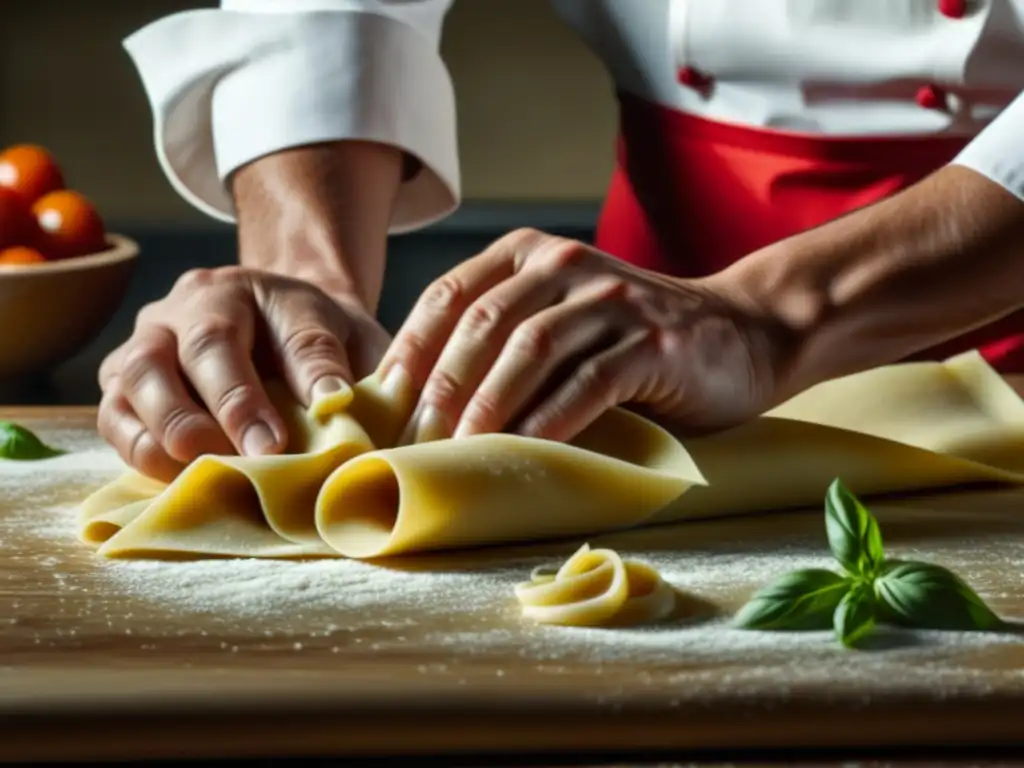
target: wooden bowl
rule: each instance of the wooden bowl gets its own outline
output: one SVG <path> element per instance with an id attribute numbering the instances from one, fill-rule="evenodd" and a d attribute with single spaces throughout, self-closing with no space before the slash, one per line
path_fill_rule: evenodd
<path id="1" fill-rule="evenodd" d="M 93 340 L 108 323 L 124 299 L 135 267 L 139 250 L 135 242 L 125 237 L 111 234 L 107 238 L 110 248 L 100 253 L 41 264 L 0 266 L 0 381 L 41 374 L 74 356 Z"/>

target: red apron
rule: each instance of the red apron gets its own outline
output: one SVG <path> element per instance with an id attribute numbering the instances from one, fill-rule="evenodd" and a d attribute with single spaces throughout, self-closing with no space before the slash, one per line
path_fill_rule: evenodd
<path id="1" fill-rule="evenodd" d="M 751 252 L 884 198 L 918 181 L 950 161 L 968 141 L 962 138 L 823 138 L 724 124 L 687 114 L 622 93 L 617 163 L 598 225 L 596 247 L 638 266 L 677 276 L 696 277 L 714 273 Z M 919 354 L 914 359 L 942 359 L 958 352 L 977 348 L 1001 372 L 1024 372 L 1024 316 L 1022 312 Z"/>

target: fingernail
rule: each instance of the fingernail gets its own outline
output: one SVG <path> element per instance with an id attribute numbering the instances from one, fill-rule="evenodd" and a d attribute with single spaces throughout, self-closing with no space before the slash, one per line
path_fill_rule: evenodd
<path id="1" fill-rule="evenodd" d="M 449 434 L 443 415 L 436 407 L 428 405 L 422 412 L 416 426 L 415 443 L 424 443 L 447 438 Z"/>
<path id="2" fill-rule="evenodd" d="M 245 454 L 249 456 L 260 456 L 269 454 L 275 451 L 277 444 L 277 440 L 274 433 L 268 425 L 262 422 L 256 422 L 247 428 L 243 436 L 242 447 Z"/>
<path id="3" fill-rule="evenodd" d="M 471 421 L 467 420 L 465 413 L 451 436 L 453 439 L 457 439 L 467 437 L 475 434 L 474 429 L 476 425 Z"/>
<path id="4" fill-rule="evenodd" d="M 401 364 L 395 364 L 387 373 L 381 385 L 383 390 L 388 396 L 396 399 L 402 396 L 411 389 L 411 377 L 406 370 Z"/>
<path id="5" fill-rule="evenodd" d="M 314 401 L 349 389 L 348 385 L 343 379 L 333 376 L 325 376 L 317 381 L 313 386 L 311 390 L 311 399 Z"/>
<path id="6" fill-rule="evenodd" d="M 419 416 L 423 408 L 418 406 L 413 409 L 412 414 L 405 423 L 397 442 L 397 446 L 404 446 L 414 443 Z"/>

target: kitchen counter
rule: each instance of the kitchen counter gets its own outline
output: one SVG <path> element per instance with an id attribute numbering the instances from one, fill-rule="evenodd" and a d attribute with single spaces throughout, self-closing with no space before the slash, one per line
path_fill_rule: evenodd
<path id="1" fill-rule="evenodd" d="M 0 416 L 17 420 L 72 453 L 41 466 L 18 464 L 0 466 L 0 687 L 0 757 L 97 760 L 293 756 L 390 757 L 405 764 L 429 756 L 450 761 L 476 753 L 479 765 L 503 764 L 492 755 L 513 754 L 520 764 L 598 764 L 598 756 L 639 765 L 638 751 L 668 759 L 793 759 L 796 755 L 889 758 L 924 748 L 926 758 L 991 755 L 991 749 L 1024 751 L 1024 643 L 1016 627 L 1024 618 L 1024 490 L 981 490 L 872 502 L 891 556 L 941 562 L 964 576 L 1014 628 L 997 634 L 880 631 L 859 651 L 843 650 L 829 633 L 760 633 L 731 629 L 727 618 L 757 586 L 794 567 L 830 567 L 820 510 L 687 523 L 590 538 L 592 546 L 608 546 L 656 566 L 679 591 L 679 610 L 671 622 L 651 628 L 610 630 L 535 626 L 518 615 L 512 590 L 536 565 L 560 563 L 582 543 L 578 540 L 391 559 L 375 564 L 339 559 L 304 561 L 225 559 L 124 561 L 101 559 L 75 538 L 74 509 L 85 496 L 121 470 L 94 432 L 91 408 L 7 409 Z"/>

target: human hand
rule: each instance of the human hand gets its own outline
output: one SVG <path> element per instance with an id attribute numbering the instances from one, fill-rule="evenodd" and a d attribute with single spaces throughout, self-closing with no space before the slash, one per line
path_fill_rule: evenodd
<path id="1" fill-rule="evenodd" d="M 584 244 L 530 230 L 514 232 L 441 277 L 424 292 L 384 357 L 380 370 L 385 376 L 398 367 L 421 395 L 403 441 L 418 441 L 502 431 L 562 441 L 570 440 L 608 409 L 627 402 L 683 430 L 706 431 L 728 427 L 758 415 L 773 404 L 784 336 L 776 324 L 738 291 L 716 279 L 680 280 L 635 268 Z"/>
<path id="2" fill-rule="evenodd" d="M 355 297 L 333 298 L 309 283 L 271 273 L 236 266 L 186 272 L 166 297 L 145 307 L 139 314 L 133 335 L 104 361 L 98 374 L 103 394 L 98 423 L 100 434 L 116 449 L 124 461 L 144 474 L 163 480 L 173 479 L 187 463 L 204 453 L 260 455 L 283 451 L 288 439 L 284 422 L 271 404 L 260 379 L 271 374 L 282 377 L 305 406 L 318 396 L 340 389 L 374 370 L 391 337 Z"/>

